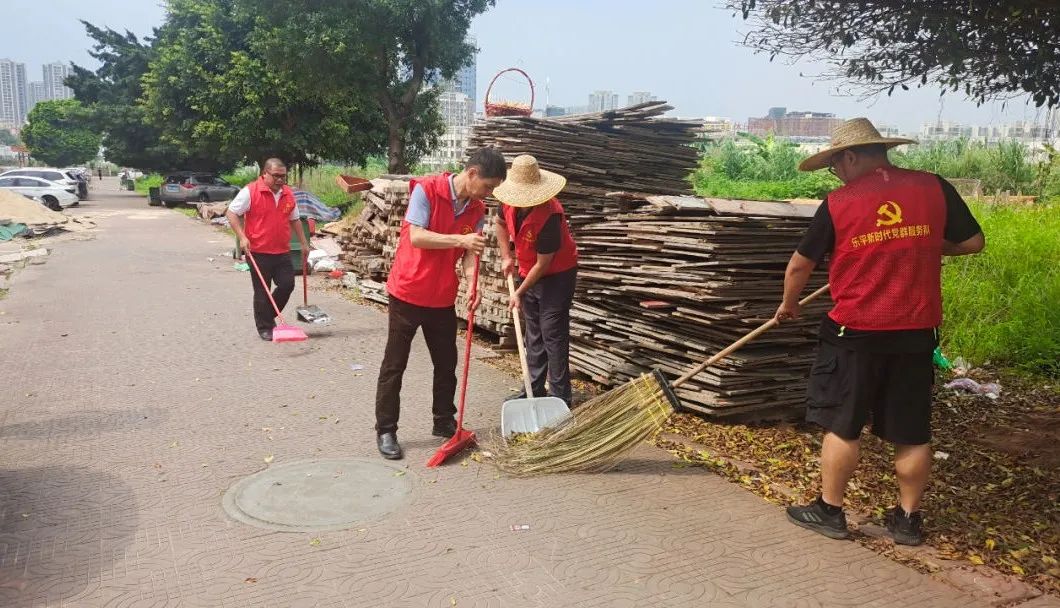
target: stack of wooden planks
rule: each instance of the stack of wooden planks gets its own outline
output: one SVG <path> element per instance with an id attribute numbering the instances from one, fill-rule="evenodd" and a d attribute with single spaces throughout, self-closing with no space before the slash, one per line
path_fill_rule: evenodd
<path id="1" fill-rule="evenodd" d="M 555 118 L 514 117 L 494 118 L 476 123 L 470 142 L 470 149 L 486 146 L 496 146 L 509 160 L 521 154 L 534 155 L 543 169 L 557 172 L 567 178 L 567 186 L 559 196 L 575 231 L 581 226 L 597 221 L 617 209 L 617 202 L 606 197 L 608 192 L 619 191 L 654 194 L 682 194 L 690 192 L 688 176 L 697 165 L 699 153 L 691 146 L 703 124 L 699 121 L 674 119 L 662 115 L 673 108 L 664 101 L 655 101 L 612 111 Z"/>
<path id="2" fill-rule="evenodd" d="M 772 317 L 780 301 L 785 266 L 815 211 L 815 206 L 663 196 L 647 198 L 638 209 L 582 228 L 579 236 L 580 266 L 578 293 L 572 315 L 572 366 L 604 385 L 618 385 L 655 367 L 672 379 Z M 703 373 L 677 391 L 684 404 L 695 410 L 715 416 L 767 417 L 789 413 L 804 402 L 804 390 L 820 313 L 830 305 L 827 298 L 808 308 L 801 321 L 785 323 Z M 827 281 L 820 270 L 810 284 L 815 288 Z"/>
<path id="3" fill-rule="evenodd" d="M 363 210 L 355 219 L 344 220 L 333 228 L 344 253 L 341 259 L 348 269 L 363 279 L 379 282 L 385 280 L 391 266 L 400 228 L 400 223 L 407 209 L 409 192 L 409 176 L 387 176 L 372 180 L 373 188 L 365 193 Z"/>

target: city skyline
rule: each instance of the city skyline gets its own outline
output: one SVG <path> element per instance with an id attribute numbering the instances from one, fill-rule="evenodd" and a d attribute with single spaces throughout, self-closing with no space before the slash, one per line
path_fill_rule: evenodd
<path id="1" fill-rule="evenodd" d="M 0 128 L 16 131 L 21 129 L 32 109 L 38 102 L 51 100 L 68 99 L 75 97 L 73 91 L 62 83 L 71 71 L 69 64 L 58 61 L 41 64 L 41 80 L 28 80 L 26 63 L 8 58 L 0 58 Z"/>
<path id="2" fill-rule="evenodd" d="M 824 70 L 822 65 L 805 62 L 789 65 L 757 55 L 737 42 L 748 25 L 727 11 L 692 0 L 672 0 L 651 14 L 627 9 L 622 3 L 587 0 L 577 3 L 542 0 L 534 3 L 501 2 L 473 21 L 470 33 L 480 49 L 473 102 L 480 113 L 486 85 L 495 73 L 510 66 L 526 69 L 538 84 L 538 110 L 545 110 L 544 85 L 548 81 L 548 105 L 567 108 L 584 106 L 589 92 L 608 89 L 625 95 L 644 90 L 676 107 L 674 114 L 684 117 L 724 116 L 740 123 L 774 105 L 836 114 L 841 117 L 866 116 L 878 124 L 892 125 L 906 132 L 917 132 L 923 123 L 936 122 L 988 125 L 1045 120 L 1045 110 L 1026 105 L 1023 99 L 987 103 L 981 107 L 953 92 L 940 97 L 938 88 L 932 86 L 870 100 L 835 95 L 835 86 L 809 77 Z M 9 0 L 8 34 L 0 53 L 36 67 L 60 58 L 93 69 L 99 64 L 88 55 L 91 44 L 79 19 L 120 31 L 128 30 L 142 38 L 163 22 L 165 8 L 156 2 L 132 3 L 116 0 L 98 0 L 90 6 L 71 0 L 61 0 L 61 11 L 31 0 Z M 615 34 L 648 31 L 653 35 L 618 38 Z M 566 18 L 558 21 L 547 16 L 562 8 Z M 587 21 L 598 25 L 587 30 L 578 25 Z"/>

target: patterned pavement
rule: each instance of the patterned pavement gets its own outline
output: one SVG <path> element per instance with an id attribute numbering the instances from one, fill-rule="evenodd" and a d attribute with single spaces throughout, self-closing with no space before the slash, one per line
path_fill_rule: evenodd
<path id="1" fill-rule="evenodd" d="M 386 335 L 386 316 L 326 292 L 310 294 L 334 319 L 329 327 L 310 327 L 308 343 L 266 344 L 256 336 L 251 318 L 249 278 L 220 253 L 232 244 L 222 234 L 171 211 L 147 207 L 141 197 L 121 192 L 108 180 L 77 213 L 98 216 L 100 227 L 94 240 L 58 243 L 44 265 L 30 265 L 13 276 L 10 295 L 0 302 L 0 362 L 5 386 L 0 399 L 0 606 L 404 607 L 849 606 L 959 607 L 984 605 L 944 584 L 850 542 L 830 541 L 786 523 L 782 510 L 702 469 L 673 467 L 666 453 L 646 446 L 615 473 L 512 481 L 473 461 L 428 471 L 423 464 L 442 441 L 430 436 L 428 355 L 418 340 L 406 377 L 401 437 L 414 492 L 406 506 L 386 518 L 340 532 L 300 533 L 265 531 L 234 522 L 221 511 L 221 496 L 233 483 L 270 465 L 320 458 L 376 457 L 372 427 L 374 382 Z M 477 361 L 473 362 L 469 421 L 481 435 L 499 425 L 499 403 L 519 382 Z"/>

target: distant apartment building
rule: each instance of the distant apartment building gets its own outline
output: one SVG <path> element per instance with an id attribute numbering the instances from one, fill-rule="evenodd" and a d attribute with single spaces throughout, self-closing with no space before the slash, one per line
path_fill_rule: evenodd
<path id="1" fill-rule="evenodd" d="M 748 130 L 751 134 L 762 137 L 772 134 L 778 137 L 792 137 L 805 138 L 830 137 L 835 128 L 842 124 L 843 120 L 830 113 L 803 111 L 787 111 L 785 107 L 770 108 L 766 117 L 748 119 Z"/>
<path id="2" fill-rule="evenodd" d="M 657 98 L 646 91 L 634 91 L 627 98 L 627 106 L 633 106 L 658 100 Z"/>
<path id="3" fill-rule="evenodd" d="M 589 94 L 588 112 L 599 112 L 619 109 L 619 95 L 609 90 L 599 90 Z"/>
<path id="4" fill-rule="evenodd" d="M 699 132 L 699 137 L 703 139 L 715 141 L 735 137 L 737 133 L 737 124 L 729 118 L 710 116 L 694 119 L 701 122 L 702 126 Z"/>
<path id="5" fill-rule="evenodd" d="M 944 141 L 958 139 L 965 139 L 985 144 L 995 144 L 1002 141 L 1014 141 L 1033 146 L 1045 143 L 1054 143 L 1060 140 L 1060 121 L 1048 116 L 1044 121 L 1021 121 L 1007 124 L 989 125 L 969 125 L 952 122 L 944 122 L 926 123 L 921 127 L 918 139 L 922 142 Z"/>
<path id="6" fill-rule="evenodd" d="M 438 146 L 428 155 L 421 159 L 421 164 L 432 170 L 439 170 L 461 162 L 469 145 L 472 125 L 474 121 L 474 108 L 472 99 L 463 93 L 453 90 L 445 90 L 439 96 L 439 112 L 446 126 L 446 130 L 440 138 Z"/>
<path id="7" fill-rule="evenodd" d="M 547 105 L 545 111 L 545 117 L 557 117 L 564 116 L 568 114 L 567 108 L 557 106 Z"/>
<path id="8" fill-rule="evenodd" d="M 28 111 L 26 93 L 26 79 L 25 64 L 6 59 L 0 59 L 0 128 L 19 130 L 24 122 Z"/>
<path id="9" fill-rule="evenodd" d="M 43 81 L 33 81 L 28 83 L 27 98 L 28 109 L 27 112 L 32 111 L 33 107 L 39 102 L 48 100 L 45 88 Z"/>
<path id="10" fill-rule="evenodd" d="M 45 100 L 55 100 L 70 99 L 75 96 L 71 88 L 65 86 L 65 80 L 70 74 L 70 70 L 69 66 L 61 62 L 47 63 L 42 68 Z"/>

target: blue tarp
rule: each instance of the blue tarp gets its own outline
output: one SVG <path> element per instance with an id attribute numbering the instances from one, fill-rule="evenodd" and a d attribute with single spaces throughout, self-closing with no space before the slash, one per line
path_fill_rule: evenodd
<path id="1" fill-rule="evenodd" d="M 307 191 L 298 189 L 293 190 L 301 217 L 306 218 L 313 218 L 321 221 L 330 222 L 339 219 L 342 213 L 340 209 L 329 207 L 313 194 Z"/>

